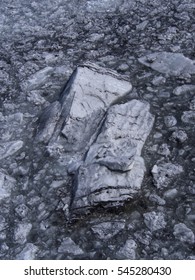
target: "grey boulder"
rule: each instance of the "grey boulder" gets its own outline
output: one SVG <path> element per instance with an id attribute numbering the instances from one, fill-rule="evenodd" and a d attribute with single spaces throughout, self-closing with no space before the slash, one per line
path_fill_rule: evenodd
<path id="1" fill-rule="evenodd" d="M 138 192 L 140 190 L 145 170 L 145 166 L 143 158 L 141 156 L 141 150 L 153 126 L 154 118 L 149 111 L 149 104 L 135 99 L 124 104 L 116 105 L 112 106 L 108 111 L 105 121 L 102 127 L 101 131 L 93 145 L 91 145 L 84 162 L 79 169 L 76 180 L 75 193 L 71 209 L 80 212 L 82 208 L 91 208 L 98 204 L 114 205 L 118 205 L 124 204 L 125 201 L 133 198 Z"/>
<path id="2" fill-rule="evenodd" d="M 180 53 L 162 52 L 158 52 L 141 57 L 138 59 L 140 63 L 153 69 L 161 73 L 166 74 L 169 76 L 177 76 L 189 74 L 195 74 L 195 65 L 194 61 L 186 57 L 182 54 Z"/>

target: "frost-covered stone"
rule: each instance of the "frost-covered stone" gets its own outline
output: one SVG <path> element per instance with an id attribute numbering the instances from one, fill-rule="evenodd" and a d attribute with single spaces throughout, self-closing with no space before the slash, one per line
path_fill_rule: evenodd
<path id="1" fill-rule="evenodd" d="M 60 253 L 67 254 L 71 254 L 77 256 L 75 255 L 80 255 L 84 253 L 82 249 L 76 244 L 75 243 L 70 237 L 65 237 L 67 238 L 63 238 L 61 245 L 58 248 L 58 252 Z"/>
<path id="2" fill-rule="evenodd" d="M 132 260 L 136 259 L 136 250 L 137 246 L 136 242 L 132 239 L 128 239 L 125 243 L 124 246 L 121 247 L 116 254 L 117 259 L 127 259 Z"/>
<path id="3" fill-rule="evenodd" d="M 183 172 L 183 167 L 177 164 L 167 163 L 162 163 L 158 165 L 154 165 L 152 172 L 154 183 L 157 188 L 166 188 L 176 175 L 177 175 Z"/>
<path id="4" fill-rule="evenodd" d="M 0 159 L 3 159 L 8 157 L 14 154 L 23 147 L 23 141 L 19 140 L 15 141 L 3 142 L 0 142 Z"/>
<path id="5" fill-rule="evenodd" d="M 115 221 L 106 222 L 102 222 L 91 227 L 91 229 L 99 238 L 103 240 L 107 240 L 113 237 L 117 234 L 122 230 L 124 229 L 125 225 L 125 221 L 119 220 L 113 220 Z"/>
<path id="6" fill-rule="evenodd" d="M 174 231 L 173 233 L 176 239 L 180 240 L 180 241 L 185 243 L 194 244 L 195 239 L 193 231 L 187 227 L 184 223 L 179 223 L 174 226 Z"/>
<path id="7" fill-rule="evenodd" d="M 166 227 L 166 223 L 164 218 L 164 214 L 162 213 L 157 213 L 153 211 L 151 212 L 150 212 L 143 214 L 144 218 L 144 221 L 149 230 L 154 231 L 165 228 Z"/>
<path id="8" fill-rule="evenodd" d="M 185 111 L 182 115 L 181 119 L 184 123 L 193 124 L 194 126 L 195 122 L 195 111 Z"/>
<path id="9" fill-rule="evenodd" d="M 11 193 L 11 192 L 14 188 L 16 183 L 16 180 L 10 176 L 4 171 L 6 170 L 0 169 L 0 203 L 1 201 L 1 200 L 6 198 L 10 197 Z"/>
<path id="10" fill-rule="evenodd" d="M 154 70 L 158 71 L 158 72 L 166 74 L 170 76 L 178 76 L 188 74 L 195 74 L 195 66 L 194 61 L 184 56 L 184 55 L 180 53 L 162 52 L 158 52 L 160 53 L 155 53 L 144 56 L 139 58 L 139 62 L 147 66 L 152 68 Z"/>
<path id="11" fill-rule="evenodd" d="M 85 162 L 79 169 L 77 180 L 77 185 L 72 206 L 72 209 L 95 206 L 96 204 L 103 203 L 118 203 L 122 204 L 127 200 L 133 197 L 140 189 L 144 174 L 145 168 L 144 162 L 140 152 L 153 125 L 154 119 L 149 110 L 149 104 L 141 102 L 137 100 L 133 100 L 123 104 L 112 106 L 109 110 L 100 134 L 98 136 L 95 142 L 90 148 L 86 156 Z"/>
<path id="12" fill-rule="evenodd" d="M 28 235 L 32 227 L 33 226 L 29 223 L 19 223 L 15 229 L 14 234 L 14 239 L 16 243 L 23 244 L 26 242 L 27 238 Z"/>
<path id="13" fill-rule="evenodd" d="M 27 243 L 24 248 L 20 253 L 16 255 L 16 259 L 19 260 L 32 260 L 36 259 L 36 254 L 38 250 L 38 247 L 31 243 Z"/>

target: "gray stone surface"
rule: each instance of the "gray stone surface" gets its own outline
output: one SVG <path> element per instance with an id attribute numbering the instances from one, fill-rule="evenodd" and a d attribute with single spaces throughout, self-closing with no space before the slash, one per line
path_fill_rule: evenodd
<path id="1" fill-rule="evenodd" d="M 125 243 L 124 246 L 121 247 L 116 254 L 117 259 L 125 259 L 132 260 L 136 259 L 136 250 L 137 246 L 136 242 L 132 239 L 128 239 Z"/>
<path id="2" fill-rule="evenodd" d="M 122 230 L 125 228 L 125 221 L 117 220 L 114 221 L 102 222 L 91 227 L 91 229 L 98 237 L 99 238 L 106 241 L 113 237 L 117 234 Z"/>
<path id="3" fill-rule="evenodd" d="M 32 227 L 33 226 L 29 223 L 19 223 L 15 229 L 14 235 L 14 239 L 16 243 L 23 244 L 27 241 L 27 237 Z"/>
<path id="4" fill-rule="evenodd" d="M 6 198 L 9 198 L 11 194 L 11 192 L 14 188 L 16 183 L 16 181 L 13 177 L 9 176 L 5 170 L 1 169 L 0 172 L 0 201 Z"/>
<path id="5" fill-rule="evenodd" d="M 160 189 L 162 188 L 166 188 L 174 178 L 178 175 L 183 172 L 183 170 L 182 166 L 168 162 L 169 163 L 163 163 L 156 165 L 153 166 L 152 172 L 154 183 L 155 186 Z"/>
<path id="6" fill-rule="evenodd" d="M 183 122 L 189 124 L 193 124 L 194 126 L 195 120 L 195 111 L 187 111 L 183 112 L 183 113 L 181 118 Z"/>
<path id="7" fill-rule="evenodd" d="M 154 211 L 150 212 L 148 212 L 143 215 L 144 217 L 144 222 L 149 230 L 153 232 L 154 231 L 159 230 L 165 228 L 167 223 L 166 222 L 164 216 L 164 214 L 160 212 L 158 213 Z"/>
<path id="8" fill-rule="evenodd" d="M 160 52 L 158 53 L 154 53 L 138 58 L 139 62 L 161 73 L 167 74 L 169 76 L 177 76 L 187 74 L 195 74 L 195 65 L 194 61 L 184 56 L 183 54 L 179 53 L 164 52 Z"/>
<path id="9" fill-rule="evenodd" d="M 195 91 L 195 85 L 184 85 L 176 87 L 176 89 L 174 89 L 173 93 L 176 95 L 180 95 L 190 92 L 194 93 Z"/>
<path id="10" fill-rule="evenodd" d="M 58 252 L 60 253 L 67 254 L 71 254 L 77 256 L 75 255 L 80 255 L 84 253 L 82 249 L 76 244 L 75 243 L 70 237 L 65 237 L 67 238 L 63 238 L 62 242 L 58 248 Z"/>
<path id="11" fill-rule="evenodd" d="M 16 260 L 34 260 L 36 258 L 36 254 L 38 250 L 38 247 L 31 243 L 26 243 L 25 247 L 24 248 L 20 253 L 16 255 Z"/>
<path id="12" fill-rule="evenodd" d="M 185 243 L 194 244 L 195 240 L 194 234 L 192 230 L 189 228 L 183 223 L 179 223 L 174 226 L 174 231 L 173 233 L 176 239 L 177 239 L 183 243 L 183 242 Z"/>
<path id="13" fill-rule="evenodd" d="M 127 239 L 134 239 L 138 248 L 133 253 L 136 259 L 194 259 L 193 235 L 189 234 L 189 242 L 180 240 L 182 236 L 186 236 L 185 231 L 179 234 L 177 228 L 174 235 L 174 226 L 182 223 L 195 234 L 195 206 L 194 202 L 195 188 L 194 166 L 195 158 L 194 117 L 191 112 L 195 110 L 194 87 L 195 83 L 194 66 L 194 0 L 93 0 L 59 0 L 53 1 L 1 0 L 0 11 L 0 142 L 4 145 L 0 147 L 0 259 L 28 258 L 33 259 L 105 259 L 121 258 L 116 253 L 124 246 Z M 95 142 L 102 129 L 107 111 L 113 105 L 126 103 L 133 99 L 149 102 L 155 122 L 141 153 L 146 168 L 141 190 L 122 207 L 116 207 L 119 203 L 113 202 L 112 208 L 105 209 L 103 203 L 98 207 L 94 206 L 86 216 L 86 210 L 82 216 L 71 215 L 69 205 L 78 183 L 76 173 L 86 167 L 85 160 L 89 149 Z M 133 89 L 124 97 L 118 98 L 104 110 L 101 127 L 84 148 L 77 152 L 76 150 L 82 143 L 75 142 L 74 151 L 70 152 L 74 134 L 70 132 L 70 139 L 65 139 L 72 126 L 64 127 L 72 107 L 75 112 L 82 102 L 72 97 L 69 86 L 75 84 L 85 69 L 91 84 L 95 84 L 90 71 L 95 72 L 90 65 L 85 67 L 87 60 L 100 66 L 106 77 L 109 69 L 126 74 L 125 78 L 115 73 L 117 82 L 125 80 L 133 85 Z M 113 180 L 113 174 L 120 173 L 120 178 L 133 169 L 127 171 L 130 162 L 125 165 L 115 147 L 111 152 L 116 152 L 119 163 L 115 164 L 108 153 L 101 168 L 105 168 L 106 181 Z M 104 222 L 110 223 L 113 221 L 125 221 L 125 227 L 107 241 L 99 236 L 90 229 Z M 143 214 L 151 212 L 160 213 L 166 216 L 167 227 L 152 232 L 144 222 Z M 156 175 L 160 188 L 154 187 L 152 169 L 155 164 L 161 167 L 165 162 L 182 166 L 182 173 L 170 176 L 167 170 Z M 70 252 L 59 253 L 58 249 L 64 238 L 70 237 L 83 250 L 83 254 L 75 255 Z M 5 154 L 5 146 L 16 141 L 23 141 L 23 147 L 15 151 L 13 144 L 10 156 L 2 158 Z M 21 224 L 32 224 L 31 232 L 25 233 L 21 241 L 19 236 L 23 228 Z M 95 167 L 100 167 L 100 162 L 92 164 L 92 172 L 88 169 L 88 176 L 95 178 Z M 168 116 L 175 117 L 174 121 L 166 125 L 164 119 Z M 83 137 L 75 122 L 76 138 Z M 146 65 L 139 62 L 137 58 L 144 58 Z M 114 166 L 121 169 L 117 171 L 108 168 Z M 89 126 L 83 129 L 84 133 L 89 130 Z M 78 127 L 83 122 L 78 119 Z M 94 117 L 102 118 L 97 113 Z M 71 76 L 75 78 L 68 83 Z M 87 96 L 80 94 L 81 99 Z M 98 183 L 102 184 L 100 176 Z M 89 106 L 94 104 L 91 100 Z"/>
<path id="14" fill-rule="evenodd" d="M 0 158 L 3 159 L 13 155 L 14 154 L 23 147 L 23 141 L 19 140 L 17 141 L 1 142 L 0 143 Z"/>
<path id="15" fill-rule="evenodd" d="M 85 64 L 77 67 L 63 91 L 60 97 L 59 103 L 56 102 L 47 108 L 39 120 L 40 126 L 38 134 L 38 140 L 48 142 L 52 136 L 56 127 L 54 138 L 56 139 L 61 130 L 63 137 L 63 144 L 65 152 L 79 152 L 85 149 L 88 144 L 95 136 L 102 121 L 104 115 L 109 106 L 118 99 L 130 92 L 132 88 L 131 84 L 117 73 L 113 71 L 99 67 L 94 64 Z"/>
<path id="16" fill-rule="evenodd" d="M 175 117 L 173 116 L 165 116 L 164 119 L 165 124 L 168 128 L 171 127 L 175 126 L 177 123 L 177 121 Z"/>
<path id="17" fill-rule="evenodd" d="M 141 102 L 137 100 L 133 100 L 124 104 L 112 106 L 108 111 L 103 127 L 95 142 L 90 148 L 87 154 L 84 164 L 80 167 L 77 178 L 77 184 L 76 191 L 71 208 L 75 210 L 84 207 L 92 207 L 99 203 L 117 202 L 122 203 L 129 199 L 133 198 L 138 192 L 140 190 L 145 170 L 144 160 L 141 156 L 141 151 L 145 141 L 153 126 L 154 118 L 149 111 L 149 104 Z"/>

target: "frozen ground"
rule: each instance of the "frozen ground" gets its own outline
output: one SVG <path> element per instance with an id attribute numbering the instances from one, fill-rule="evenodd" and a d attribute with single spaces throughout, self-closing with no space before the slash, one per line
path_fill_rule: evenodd
<path id="1" fill-rule="evenodd" d="M 26 0 L 2 0 L 0 6 L 0 110 L 0 259 L 191 259 L 195 259 L 195 152 L 194 127 L 195 117 L 195 5 L 193 0 L 102 0 L 94 1 L 80 0 L 46 0 L 30 2 Z M 110 210 L 94 209 L 90 214 L 69 220 L 69 205 L 71 197 L 71 177 L 66 174 L 63 166 L 56 165 L 56 158 L 47 153 L 43 143 L 34 143 L 38 119 L 44 108 L 59 99 L 61 90 L 77 65 L 87 61 L 93 62 L 100 66 L 109 68 L 127 76 L 133 88 L 127 100 L 135 98 L 150 104 L 150 111 L 155 117 L 154 126 L 141 152 L 145 162 L 146 170 L 140 193 L 134 200 L 121 207 L 115 207 Z"/>

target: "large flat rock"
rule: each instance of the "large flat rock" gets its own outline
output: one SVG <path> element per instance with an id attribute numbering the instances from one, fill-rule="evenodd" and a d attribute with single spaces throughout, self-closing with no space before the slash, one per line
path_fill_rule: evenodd
<path id="1" fill-rule="evenodd" d="M 162 52 L 158 52 L 160 53 L 155 53 L 151 54 L 141 57 L 138 59 L 140 63 L 144 64 L 146 66 L 150 67 L 154 70 L 161 73 L 166 74 L 169 76 L 177 76 L 191 74 L 195 74 L 195 62 L 192 60 L 184 56 L 184 55 L 180 53 Z"/>
<path id="2" fill-rule="evenodd" d="M 72 210 L 76 212 L 80 212 L 84 209 L 93 207 L 98 204 L 101 205 L 112 206 L 118 204 L 122 204 L 126 201 L 133 198 L 138 192 L 140 190 L 145 170 L 145 166 L 143 158 L 141 156 L 141 150 L 153 126 L 154 118 L 149 111 L 150 108 L 148 103 L 142 102 L 135 99 L 124 104 L 116 105 L 112 106 L 108 111 L 105 121 L 102 127 L 101 131 L 93 145 L 91 145 L 84 162 L 79 169 L 76 181 L 76 191 L 74 195 L 74 199 L 72 205 Z"/>
<path id="3" fill-rule="evenodd" d="M 37 140 L 47 143 L 50 142 L 51 144 L 56 141 L 58 135 L 62 136 L 59 141 L 63 143 L 64 151 L 69 152 L 75 152 L 83 150 L 97 132 L 98 129 L 109 106 L 120 98 L 124 96 L 131 91 L 132 87 L 130 83 L 123 77 L 117 73 L 108 69 L 102 68 L 93 64 L 85 64 L 78 67 L 73 73 L 61 94 L 59 101 L 57 101 L 46 108 L 39 120 L 39 127 L 37 135 Z"/>

